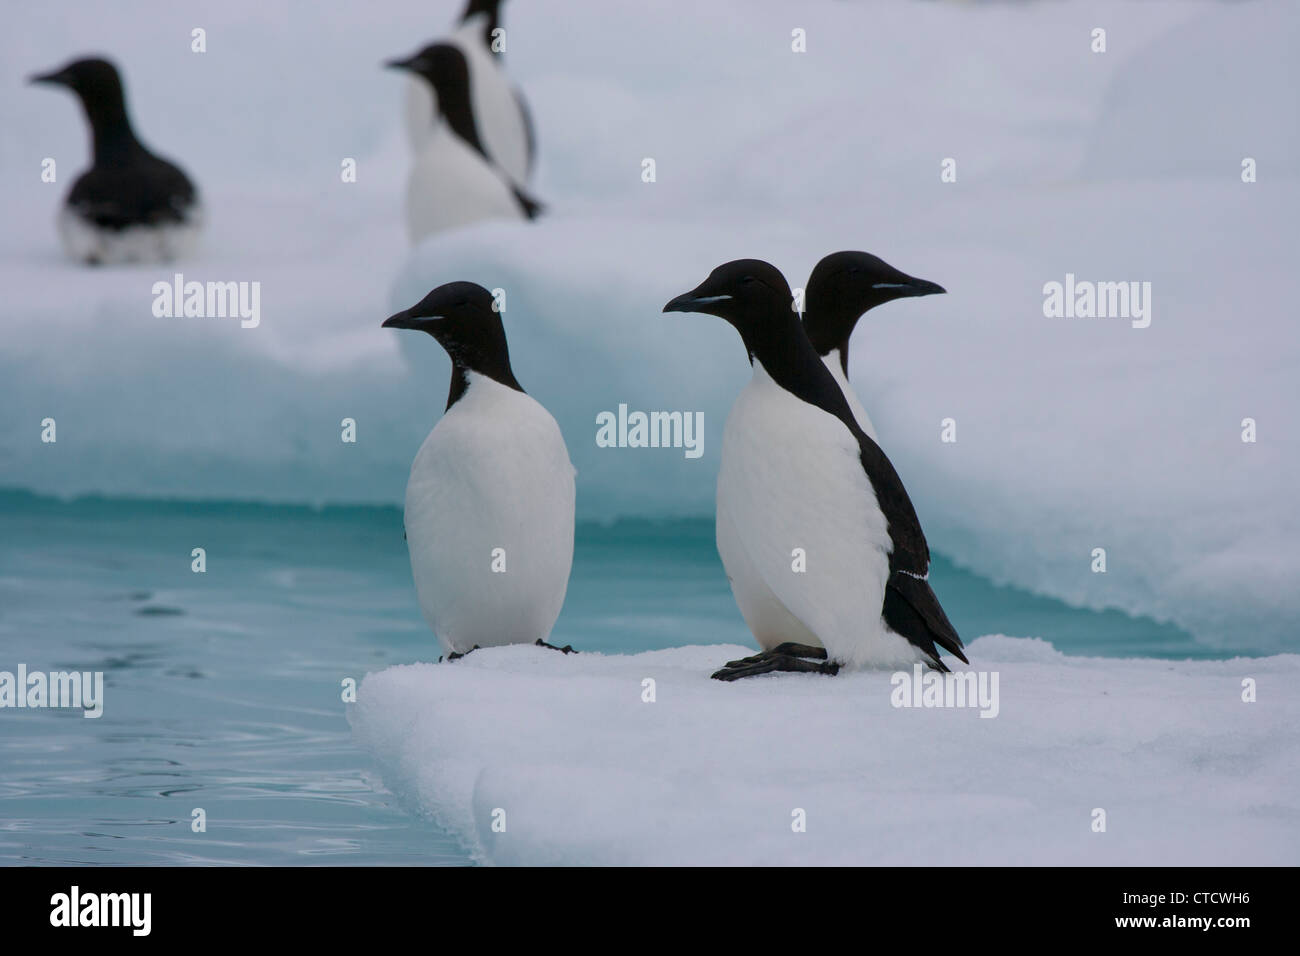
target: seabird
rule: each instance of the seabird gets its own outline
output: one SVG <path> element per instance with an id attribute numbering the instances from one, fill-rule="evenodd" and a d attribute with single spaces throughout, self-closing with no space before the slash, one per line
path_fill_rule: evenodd
<path id="1" fill-rule="evenodd" d="M 32 76 L 29 83 L 64 86 L 78 96 L 92 133 L 92 167 L 77 178 L 58 217 L 58 230 L 64 250 L 71 259 L 89 264 L 133 262 L 165 262 L 184 256 L 194 247 L 203 219 L 196 188 L 189 177 L 174 164 L 150 152 L 135 135 L 128 114 L 122 81 L 115 66 L 104 58 L 82 58 L 51 72 Z"/>
<path id="2" fill-rule="evenodd" d="M 736 400 L 725 424 L 718 481 L 716 530 L 718 548 L 740 610 L 764 652 L 729 664 L 712 676 L 728 681 L 777 670 L 835 674 L 841 666 L 908 667 L 919 660 L 941 671 L 940 648 L 966 662 L 961 642 L 928 583 L 930 552 L 914 508 L 890 460 L 857 423 L 842 392 L 808 338 L 792 306 L 791 290 L 781 273 L 769 263 L 748 258 L 719 265 L 699 287 L 668 302 L 664 312 L 703 312 L 724 318 L 739 331 L 753 366 L 753 376 Z"/>
<path id="3" fill-rule="evenodd" d="M 435 43 L 408 58 L 388 61 L 386 67 L 407 71 L 426 82 L 433 92 L 438 120 L 416 150 L 407 189 L 407 220 L 409 237 L 413 243 L 430 234 L 487 219 L 533 219 L 541 212 L 541 205 L 524 192 L 486 151 L 470 98 L 470 63 L 461 48 L 449 43 Z"/>
<path id="4" fill-rule="evenodd" d="M 535 162 L 536 144 L 531 114 L 520 90 L 511 84 L 504 70 L 504 44 L 493 50 L 494 34 L 500 27 L 500 0 L 468 0 L 457 29 L 448 36 L 437 41 L 455 46 L 465 56 L 469 74 L 470 99 L 484 153 L 518 186 L 527 186 Z M 429 86 L 414 79 L 407 86 L 405 116 L 408 139 L 416 153 L 430 134 L 437 120 L 437 114 Z"/>
<path id="5" fill-rule="evenodd" d="M 446 410 L 419 449 L 412 466 L 405 496 L 404 524 L 417 595 L 424 617 L 453 660 L 479 647 L 521 643 L 545 645 L 563 604 L 572 562 L 574 541 L 575 475 L 560 429 L 547 410 L 523 391 L 511 368 L 504 328 L 489 291 L 471 282 L 454 282 L 434 288 L 421 302 L 386 319 L 382 327 L 424 331 L 435 338 L 452 359 L 452 372 Z"/>

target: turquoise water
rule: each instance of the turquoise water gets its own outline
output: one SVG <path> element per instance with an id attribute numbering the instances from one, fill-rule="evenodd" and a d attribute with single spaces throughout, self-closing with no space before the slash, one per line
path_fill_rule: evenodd
<path id="1" fill-rule="evenodd" d="M 351 740 L 341 697 L 341 680 L 394 664 L 434 659 L 439 654 L 414 600 L 398 508 L 302 507 L 85 498 L 67 503 L 14 491 L 0 493 L 0 671 L 99 670 L 105 673 L 104 716 L 95 720 L 64 710 L 0 710 L 0 863 L 462 864 L 467 855 L 450 837 L 387 793 Z M 694 643 L 750 643 L 714 549 L 711 519 L 580 525 L 567 601 L 554 636 L 580 649 L 630 652 Z M 958 631 L 969 638 L 991 632 L 1047 637 L 1066 653 L 1183 658 L 1212 656 L 1178 628 L 1115 612 L 1095 613 L 990 583 L 937 557 L 931 577 Z M 191 572 L 191 550 L 206 548 L 207 572 Z M 191 832 L 193 809 L 206 811 L 207 832 Z"/>

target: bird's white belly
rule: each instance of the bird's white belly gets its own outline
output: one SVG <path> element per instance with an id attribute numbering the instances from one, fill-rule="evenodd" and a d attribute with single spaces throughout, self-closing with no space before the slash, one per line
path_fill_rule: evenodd
<path id="1" fill-rule="evenodd" d="M 83 218 L 72 208 L 64 206 L 58 214 L 57 229 L 64 252 L 71 259 L 78 262 L 109 265 L 128 263 L 165 263 L 186 257 L 194 250 L 202 229 L 203 215 L 200 207 L 192 207 L 183 221 L 155 226 L 132 226 L 119 230 L 101 228 Z"/>
<path id="2" fill-rule="evenodd" d="M 415 156 L 408 183 L 407 198 L 408 235 L 413 243 L 431 234 L 488 219 L 522 219 L 523 214 L 517 201 L 499 172 L 487 164 L 477 152 L 446 127 L 438 127 Z"/>
<path id="3" fill-rule="evenodd" d="M 433 134 L 438 121 L 435 111 L 436 106 L 433 92 L 428 81 L 421 77 L 408 75 L 406 79 L 406 91 L 404 99 L 404 110 L 405 126 L 409 144 L 413 153 L 418 153 Z"/>
<path id="4" fill-rule="evenodd" d="M 920 659 L 914 646 L 887 629 L 881 616 L 891 543 L 884 516 L 860 462 L 857 440 L 841 421 L 779 388 L 757 364 L 753 379 L 737 399 L 725 425 L 717 497 L 717 544 L 743 616 L 764 648 L 788 641 L 824 646 L 830 659 L 849 666 L 899 666 Z"/>
<path id="5" fill-rule="evenodd" d="M 842 391 L 853 415 L 860 428 L 874 441 L 878 441 L 876 431 L 864 407 L 848 381 L 843 371 L 840 360 L 840 351 L 836 349 L 827 354 L 823 359 Z"/>
<path id="6" fill-rule="evenodd" d="M 788 641 L 815 647 L 822 646 L 819 638 L 788 610 L 764 580 L 760 571 L 749 558 L 729 512 L 719 507 L 716 520 L 716 542 L 734 597 L 748 627 L 762 649 L 769 650 Z"/>
<path id="7" fill-rule="evenodd" d="M 561 610 L 572 564 L 575 496 L 573 468 L 555 420 L 530 397 L 475 375 L 469 390 L 433 429 L 416 456 L 406 491 L 405 526 L 417 596 L 427 622 L 447 649 L 463 653 L 472 648 L 546 640 Z"/>

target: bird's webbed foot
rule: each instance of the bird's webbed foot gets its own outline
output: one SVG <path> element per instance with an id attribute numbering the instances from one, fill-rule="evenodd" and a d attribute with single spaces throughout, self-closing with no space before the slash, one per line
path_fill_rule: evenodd
<path id="1" fill-rule="evenodd" d="M 824 648 L 788 642 L 753 656 L 730 662 L 712 675 L 713 679 L 729 681 L 780 671 L 823 674 L 830 676 L 836 675 L 840 668 L 840 664 L 826 660 L 827 654 Z"/>
<path id="2" fill-rule="evenodd" d="M 558 651 L 564 654 L 579 653 L 570 645 L 566 645 L 561 647 L 547 643 L 539 638 L 534 645 Z"/>

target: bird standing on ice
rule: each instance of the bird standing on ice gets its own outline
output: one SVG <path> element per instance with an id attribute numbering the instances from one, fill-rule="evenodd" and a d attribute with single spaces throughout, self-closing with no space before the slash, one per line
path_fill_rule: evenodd
<path id="1" fill-rule="evenodd" d="M 873 441 L 877 439 L 876 431 L 863 406 L 848 382 L 848 356 L 849 340 L 859 319 L 870 309 L 895 299 L 945 293 L 945 289 L 936 283 L 910 276 L 896 269 L 877 257 L 864 252 L 844 251 L 825 256 L 812 271 L 805 292 L 804 330 L 841 389 L 859 425 Z"/>
<path id="2" fill-rule="evenodd" d="M 388 61 L 387 67 L 408 71 L 426 83 L 433 94 L 436 121 L 416 147 L 406 195 L 408 235 L 413 243 L 431 234 L 487 219 L 533 219 L 542 209 L 490 156 L 483 140 L 481 124 L 472 105 L 470 63 L 462 49 L 450 43 L 434 43 L 410 58 Z"/>
<path id="3" fill-rule="evenodd" d="M 695 289 L 668 302 L 664 312 L 705 312 L 725 319 L 739 331 L 753 365 L 753 377 L 737 399 L 725 424 L 717 491 L 716 542 L 740 610 L 764 652 L 729 664 L 712 676 L 730 681 L 775 670 L 835 674 L 841 666 L 898 667 L 921 661 L 941 671 L 940 647 L 966 662 L 960 641 L 928 582 L 929 550 L 917 516 L 899 477 L 881 449 L 858 425 L 842 392 L 802 329 L 786 280 L 774 266 L 758 260 L 739 260 L 719 266 Z"/>
<path id="4" fill-rule="evenodd" d="M 472 111 L 478 125 L 483 151 L 517 185 L 527 185 L 535 160 L 536 146 L 531 117 L 521 92 L 511 84 L 504 70 L 505 36 L 500 24 L 500 0 L 469 0 L 462 14 L 458 29 L 440 41 L 455 47 L 464 55 L 468 71 Z M 428 84 L 413 77 L 407 85 L 405 116 L 408 139 L 416 154 L 436 125 L 438 116 L 432 92 Z"/>
<path id="5" fill-rule="evenodd" d="M 490 292 L 475 283 L 456 282 L 437 287 L 416 305 L 387 318 L 383 327 L 425 331 L 440 343 L 453 361 L 447 409 L 416 454 L 406 491 L 404 521 L 417 596 L 425 619 L 454 660 L 477 647 L 522 643 L 545 644 L 563 604 L 571 568 L 574 542 L 575 472 L 555 418 L 524 392 L 512 372 L 504 329 Z"/>
<path id="6" fill-rule="evenodd" d="M 167 262 L 190 253 L 203 224 L 197 191 L 189 177 L 176 165 L 151 153 L 134 134 L 127 110 L 123 85 L 116 67 L 104 58 L 78 59 L 53 72 L 32 76 L 28 82 L 64 86 L 78 96 L 92 133 L 92 166 L 75 180 L 58 218 L 58 230 L 65 253 L 74 261 L 95 264 Z"/>

